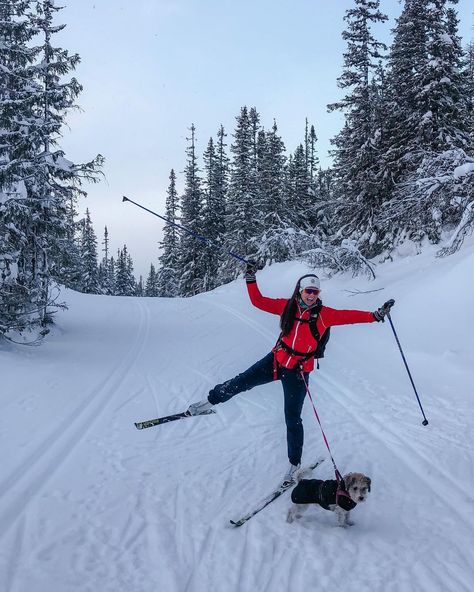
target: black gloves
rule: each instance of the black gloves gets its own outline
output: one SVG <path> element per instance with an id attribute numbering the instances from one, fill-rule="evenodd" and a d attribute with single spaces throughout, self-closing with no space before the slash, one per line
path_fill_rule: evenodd
<path id="1" fill-rule="evenodd" d="M 247 264 L 246 270 L 244 276 L 247 283 L 252 283 L 256 281 L 256 273 L 258 269 L 258 264 L 254 261 L 249 261 Z"/>
<path id="2" fill-rule="evenodd" d="M 394 305 L 395 301 L 394 299 L 390 299 L 381 306 L 378 310 L 373 313 L 374 318 L 379 322 L 381 321 L 384 322 L 386 314 L 389 313 L 392 306 Z"/>

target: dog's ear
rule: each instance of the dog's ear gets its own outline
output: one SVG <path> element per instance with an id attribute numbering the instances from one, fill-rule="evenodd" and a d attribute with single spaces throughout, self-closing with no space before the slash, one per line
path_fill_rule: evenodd
<path id="1" fill-rule="evenodd" d="M 368 492 L 372 491 L 371 490 L 371 479 L 369 477 L 365 477 L 366 485 L 367 483 Z"/>
<path id="2" fill-rule="evenodd" d="M 354 484 L 355 480 L 353 473 L 350 473 L 344 476 L 344 481 L 346 488 L 349 488 Z"/>

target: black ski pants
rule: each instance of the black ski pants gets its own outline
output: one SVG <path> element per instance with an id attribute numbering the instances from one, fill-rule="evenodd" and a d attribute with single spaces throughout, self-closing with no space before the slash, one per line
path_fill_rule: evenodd
<path id="1" fill-rule="evenodd" d="M 279 367 L 277 373 L 277 379 L 281 381 L 284 393 L 284 409 L 287 432 L 288 457 L 291 464 L 297 465 L 301 462 L 304 434 L 301 413 L 306 393 L 306 387 L 299 370 Z M 208 401 L 213 404 L 223 403 L 239 393 L 270 382 L 274 380 L 274 364 L 273 353 L 271 352 L 242 373 L 222 384 L 217 385 L 209 391 Z M 304 373 L 305 381 L 308 381 L 309 373 Z"/>

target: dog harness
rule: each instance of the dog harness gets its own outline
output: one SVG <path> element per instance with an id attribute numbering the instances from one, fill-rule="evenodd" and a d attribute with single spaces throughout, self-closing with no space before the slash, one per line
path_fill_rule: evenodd
<path id="1" fill-rule="evenodd" d="M 342 496 L 339 487 L 337 480 L 302 479 L 293 490 L 291 496 L 292 502 L 299 504 L 317 504 L 326 510 L 331 510 L 330 505 L 338 505 L 348 511 L 352 509 L 357 505 L 347 494 Z M 345 486 L 343 480 L 340 485 L 345 492 Z"/>

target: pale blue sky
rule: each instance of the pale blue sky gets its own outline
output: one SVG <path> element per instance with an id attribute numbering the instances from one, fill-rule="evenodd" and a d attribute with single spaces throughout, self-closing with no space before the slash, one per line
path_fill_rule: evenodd
<path id="1" fill-rule="evenodd" d="M 353 0 L 111 0 L 62 0 L 58 21 L 68 26 L 57 37 L 59 44 L 83 58 L 75 74 L 85 88 L 79 99 L 82 112 L 71 115 L 62 143 L 68 157 L 77 161 L 85 161 L 99 152 L 106 157 L 106 182 L 86 188 L 90 196 L 81 202 L 81 211 L 89 207 L 98 236 L 102 240 L 103 226 L 107 223 L 113 250 L 126 242 L 135 262 L 136 272 L 146 274 L 151 261 L 157 258 L 157 242 L 161 237 L 161 221 L 130 205 L 122 205 L 121 196 L 126 195 L 163 214 L 170 168 L 175 168 L 181 188 L 185 156 L 187 130 L 192 122 L 196 125 L 199 154 L 203 151 L 210 136 L 214 136 L 220 124 L 225 126 L 230 144 L 236 115 L 242 105 L 255 106 L 260 113 L 263 125 L 270 127 L 275 117 L 287 149 L 293 151 L 303 138 L 305 117 L 316 126 L 321 162 L 326 165 L 330 138 L 337 133 L 342 120 L 340 114 L 327 114 L 326 105 L 339 97 L 336 78 L 341 74 L 343 43 L 341 36 L 345 11 L 353 5 Z M 376 29 L 378 38 L 390 43 L 390 31 L 402 5 L 396 0 L 382 0 L 381 8 L 391 19 Z M 461 20 L 460 31 L 465 41 L 474 39 L 472 0 L 460 0 L 458 7 Z"/>

